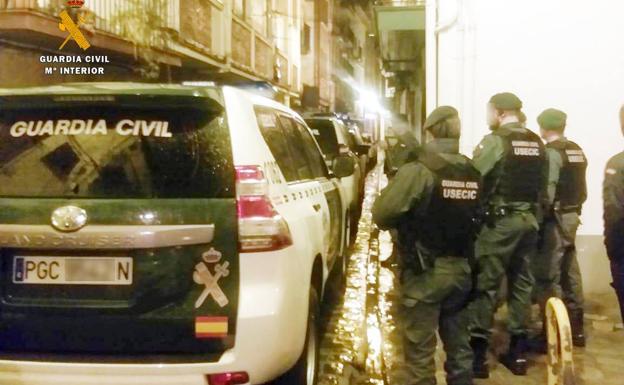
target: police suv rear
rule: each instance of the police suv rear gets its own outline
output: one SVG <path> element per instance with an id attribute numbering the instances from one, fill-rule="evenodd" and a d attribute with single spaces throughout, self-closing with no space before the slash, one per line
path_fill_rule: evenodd
<path id="1" fill-rule="evenodd" d="M 116 83 L 94 83 L 0 91 L 0 243 L 2 280 L 0 295 L 0 384 L 20 385 L 157 384 L 202 385 L 260 384 L 277 378 L 286 384 L 311 384 L 315 382 L 318 353 L 318 311 L 329 270 L 339 265 L 346 248 L 345 215 L 337 179 L 332 177 L 311 134 L 299 116 L 279 103 L 232 88 Z M 344 158 L 335 174 L 346 177 L 353 169 L 353 164 Z"/>

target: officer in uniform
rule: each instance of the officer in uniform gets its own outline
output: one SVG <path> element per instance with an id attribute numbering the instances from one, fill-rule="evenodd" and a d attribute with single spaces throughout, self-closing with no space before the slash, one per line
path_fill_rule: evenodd
<path id="1" fill-rule="evenodd" d="M 381 229 L 398 229 L 399 270 L 401 274 L 401 315 L 405 346 L 405 377 L 399 382 L 403 385 L 432 385 L 436 383 L 434 358 L 436 346 L 436 329 L 438 329 L 447 355 L 445 366 L 448 385 L 472 385 L 472 352 L 469 344 L 467 302 L 472 283 L 469 260 L 472 256 L 473 242 L 476 232 L 475 217 L 479 208 L 481 175 L 471 164 L 469 159 L 459 154 L 460 121 L 456 109 L 444 105 L 433 111 L 423 126 L 435 138 L 425 145 L 417 160 L 403 165 L 377 199 L 373 208 L 373 219 Z"/>
<path id="2" fill-rule="evenodd" d="M 403 164 L 410 162 L 416 159 L 418 155 L 419 147 L 420 147 L 415 137 L 408 132 L 405 132 L 396 137 L 390 137 L 387 139 L 388 147 L 386 153 L 386 157 L 384 165 L 384 171 L 389 178 L 392 178 Z"/>
<path id="3" fill-rule="evenodd" d="M 535 293 L 543 317 L 546 302 L 551 297 L 561 298 L 566 305 L 571 322 L 573 342 L 575 346 L 585 346 L 585 339 L 583 323 L 583 294 L 581 276 L 576 254 L 575 241 L 577 229 L 580 223 L 579 216 L 587 196 L 586 177 L 587 162 L 583 150 L 575 143 L 563 137 L 567 116 L 564 112 L 554 109 L 547 109 L 540 114 L 537 120 L 540 127 L 542 137 L 546 142 L 546 152 L 549 165 L 547 188 L 547 198 L 542 229 L 542 240 L 540 249 L 534 262 L 533 272 L 536 280 Z M 546 337 L 544 331 L 538 338 L 536 347 L 539 352 L 546 353 Z"/>
<path id="4" fill-rule="evenodd" d="M 517 375 L 525 375 L 527 367 L 525 355 L 533 281 L 530 263 L 534 256 L 537 246 L 538 222 L 535 214 L 544 189 L 547 170 L 543 144 L 539 136 L 526 128 L 522 122 L 522 101 L 512 93 L 502 93 L 493 96 L 488 103 L 488 123 L 493 132 L 485 137 L 475 150 L 473 162 L 484 178 L 484 189 L 485 223 L 477 239 L 475 250 L 478 264 L 478 282 L 475 297 L 470 306 L 472 318 L 471 323 L 471 344 L 475 355 L 474 372 L 476 378 L 489 378 L 489 372 L 486 357 L 493 326 L 493 318 L 497 303 L 498 292 L 504 277 L 507 276 L 508 288 L 508 329 L 511 339 L 508 352 L 501 357 L 501 362 Z"/>
<path id="5" fill-rule="evenodd" d="M 604 226 L 605 244 L 610 261 L 613 280 L 612 285 L 617 295 L 620 307 L 622 319 L 624 320 L 624 211 L 624 152 L 621 152 L 610 159 L 606 165 L 603 186 L 604 222 Z M 620 110 L 620 122 L 622 131 L 624 134 L 624 105 Z"/>

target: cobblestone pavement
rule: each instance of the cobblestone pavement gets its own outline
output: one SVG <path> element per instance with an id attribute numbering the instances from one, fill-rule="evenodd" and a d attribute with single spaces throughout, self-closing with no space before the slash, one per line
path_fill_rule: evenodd
<path id="1" fill-rule="evenodd" d="M 321 345 L 321 365 L 319 385 L 360 385 L 369 384 L 402 385 L 393 379 L 394 370 L 402 363 L 402 342 L 396 319 L 397 301 L 396 276 L 393 271 L 381 266 L 380 261 L 386 260 L 392 254 L 392 240 L 388 232 L 378 230 L 372 223 L 371 208 L 380 188 L 386 184 L 385 176 L 376 168 L 369 174 L 366 184 L 362 213 L 348 268 L 344 295 L 325 307 L 324 316 L 325 330 Z M 621 374 L 624 363 L 624 333 L 619 322 L 614 294 L 590 296 L 586 297 L 587 306 L 586 331 L 588 335 L 588 346 L 584 349 L 576 349 L 574 353 L 576 377 L 576 385 L 620 385 L 624 383 Z M 507 347 L 507 336 L 502 331 L 494 335 L 490 360 L 492 369 L 491 378 L 487 380 L 475 380 L 475 385 L 531 385 L 546 384 L 546 356 L 530 355 L 530 367 L 528 376 L 522 377 L 514 376 L 505 368 L 497 363 L 496 356 Z M 446 384 L 442 367 L 444 354 L 439 345 L 436 359 L 438 384 Z M 505 307 L 497 313 L 497 330 L 504 330 Z"/>
<path id="2" fill-rule="evenodd" d="M 383 368 L 380 345 L 382 340 L 379 330 L 379 321 L 376 310 L 377 300 L 374 282 L 377 278 L 378 266 L 378 248 L 377 231 L 372 223 L 371 207 L 379 190 L 380 167 L 369 172 L 366 183 L 361 217 L 359 221 L 357 236 L 351 251 L 350 261 L 348 265 L 344 295 L 334 303 L 325 306 L 324 313 L 325 331 L 321 344 L 321 367 L 319 379 L 319 385 L 376 384 L 383 384 Z"/>

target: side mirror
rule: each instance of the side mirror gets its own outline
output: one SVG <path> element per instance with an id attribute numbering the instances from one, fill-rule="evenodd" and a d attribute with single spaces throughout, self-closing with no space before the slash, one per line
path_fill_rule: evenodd
<path id="1" fill-rule="evenodd" d="M 350 150 L 350 148 L 345 144 L 339 144 L 338 150 L 339 156 L 345 155 L 349 154 Z"/>
<path id="2" fill-rule="evenodd" d="M 334 159 L 332 168 L 334 173 L 336 177 L 341 178 L 350 176 L 354 174 L 355 170 L 355 163 L 354 159 L 350 156 L 346 155 L 341 155 Z"/>

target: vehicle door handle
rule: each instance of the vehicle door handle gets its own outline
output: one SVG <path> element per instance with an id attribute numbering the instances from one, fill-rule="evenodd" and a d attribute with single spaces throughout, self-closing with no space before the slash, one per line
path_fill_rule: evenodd
<path id="1" fill-rule="evenodd" d="M 321 205 L 319 204 L 314 204 L 313 206 L 314 210 L 318 212 L 319 211 L 321 210 Z"/>

